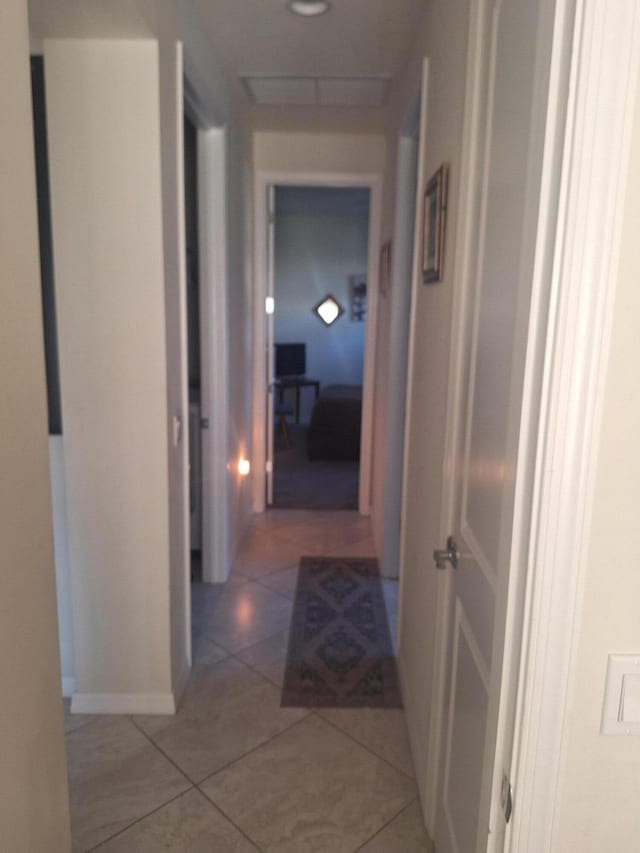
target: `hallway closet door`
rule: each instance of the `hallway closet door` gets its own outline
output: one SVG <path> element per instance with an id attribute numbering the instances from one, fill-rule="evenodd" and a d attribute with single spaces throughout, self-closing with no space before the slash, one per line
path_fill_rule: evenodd
<path id="1" fill-rule="evenodd" d="M 546 135 L 555 0 L 485 0 L 478 8 L 471 32 L 472 93 L 476 122 L 474 153 L 475 223 L 468 233 L 468 289 L 457 378 L 457 446 L 451 465 L 453 484 L 452 542 L 434 544 L 441 548 L 439 569 L 446 570 L 448 586 L 448 633 L 444 672 L 446 687 L 435 839 L 438 853 L 470 853 L 501 849 L 512 805 L 508 778 L 513 721 L 507 720 L 511 675 L 504 662 L 519 657 L 522 629 L 522 611 L 518 596 L 526 566 L 513 545 L 516 526 L 529 525 L 524 495 L 531 487 L 523 460 L 524 439 L 536 434 L 536 391 L 524 390 L 528 349 L 542 329 L 530 324 L 532 292 L 552 207 L 542 192 L 543 156 L 552 148 Z"/>

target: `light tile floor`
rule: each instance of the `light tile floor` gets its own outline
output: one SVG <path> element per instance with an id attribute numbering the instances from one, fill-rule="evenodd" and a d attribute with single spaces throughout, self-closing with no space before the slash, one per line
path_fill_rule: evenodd
<path id="1" fill-rule="evenodd" d="M 299 557 L 303 555 L 373 556 L 374 550 L 368 521 L 353 512 L 324 512 L 274 510 L 254 519 L 227 584 L 219 586 L 196 584 L 192 587 L 193 637 L 193 671 L 177 714 L 173 717 L 102 717 L 65 714 L 74 853 L 98 850 L 109 853 L 249 853 L 257 851 L 281 853 L 415 853 L 432 850 L 422 824 L 403 711 L 395 709 L 282 709 L 280 696 Z M 397 583 L 383 582 L 392 633 L 396 631 Z"/>

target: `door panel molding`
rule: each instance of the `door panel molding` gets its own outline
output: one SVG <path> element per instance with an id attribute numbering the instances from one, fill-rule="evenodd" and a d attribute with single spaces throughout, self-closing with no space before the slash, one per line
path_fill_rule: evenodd
<path id="1" fill-rule="evenodd" d="M 455 700 L 458 691 L 460 671 L 460 654 L 464 644 L 467 648 L 486 697 L 485 719 L 480 721 L 480 728 L 484 729 L 489 706 L 490 671 L 476 638 L 461 599 L 457 596 L 455 605 L 452 673 L 447 730 L 444 779 L 443 808 L 447 823 L 453 851 L 461 853 L 468 848 L 461 846 L 458 841 L 457 823 L 450 800 L 450 781 L 451 758 L 454 747 L 454 736 L 455 726 L 454 711 L 458 704 Z M 477 782 L 478 803 L 481 784 L 481 774 L 479 772 Z M 470 689 L 469 673 L 465 673 L 465 686 Z M 461 792 L 457 790 L 455 796 L 461 797 Z M 472 835 L 475 839 L 475 825 Z M 479 765 L 481 771 L 482 762 Z"/>
<path id="2" fill-rule="evenodd" d="M 483 273 L 485 254 L 489 197 L 489 179 L 494 121 L 494 94 L 498 44 L 499 18 L 504 0 L 485 0 L 478 15 L 479 25 L 485 15 L 490 18 L 491 38 L 486 57 L 481 44 L 478 46 L 479 54 L 476 58 L 477 75 L 482 89 L 476 91 L 476 99 L 486 101 L 485 123 L 482 148 L 475 152 L 469 150 L 468 155 L 474 158 L 474 175 L 476 179 L 480 174 L 481 188 L 477 202 L 479 212 L 477 245 L 479 249 L 475 262 L 475 266 L 468 287 L 472 300 L 471 343 L 469 354 L 469 403 L 464 424 L 465 440 L 461 508 L 461 528 L 468 537 L 470 547 L 491 587 L 495 591 L 497 573 L 473 529 L 469 513 L 470 471 L 469 460 L 473 443 L 476 385 L 475 381 L 478 356 L 478 344 L 481 314 Z M 471 252 L 471 234 L 467 232 L 465 236 L 465 251 Z M 486 79 L 482 72 L 483 62 L 487 64 Z M 479 109 L 479 102 L 473 105 L 477 113 Z M 482 35 L 485 28 L 479 26 Z M 459 385 L 455 390 L 459 395 Z"/>
<path id="3" fill-rule="evenodd" d="M 493 592 L 495 592 L 497 581 L 497 570 L 491 563 L 483 550 L 477 537 L 467 520 L 464 520 L 461 528 L 463 536 L 463 541 L 467 544 L 471 554 L 481 570 L 484 577 Z"/>

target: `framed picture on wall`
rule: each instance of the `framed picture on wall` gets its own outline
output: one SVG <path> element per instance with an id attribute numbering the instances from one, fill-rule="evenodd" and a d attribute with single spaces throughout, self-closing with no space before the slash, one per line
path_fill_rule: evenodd
<path id="1" fill-rule="evenodd" d="M 365 322 L 367 309 L 367 283 L 366 276 L 351 275 L 349 278 L 349 288 L 350 318 L 351 322 Z"/>
<path id="2" fill-rule="evenodd" d="M 380 255 L 379 287 L 381 295 L 386 296 L 388 292 L 391 278 L 391 259 L 392 243 L 390 239 L 383 244 Z"/>
<path id="3" fill-rule="evenodd" d="M 436 283 L 442 280 L 443 267 L 448 180 L 448 166 L 443 163 L 430 180 L 426 187 L 424 198 L 422 252 L 422 271 L 424 284 Z"/>

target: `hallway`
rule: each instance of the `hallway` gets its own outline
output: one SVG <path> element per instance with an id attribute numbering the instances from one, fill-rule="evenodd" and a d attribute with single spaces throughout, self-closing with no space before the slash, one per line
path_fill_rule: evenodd
<path id="1" fill-rule="evenodd" d="M 374 553 L 369 521 L 353 512 L 315 512 L 299 510 L 275 510 L 254 518 L 228 583 L 218 586 L 197 583 L 192 589 L 193 637 L 193 671 L 176 717 L 84 716 L 65 714 L 74 851 L 98 850 L 111 853 L 218 851 L 222 853 L 248 853 L 252 851 L 406 853 L 431 850 L 422 826 L 403 710 L 350 709 L 313 711 L 280 707 L 280 694 L 299 558 L 304 555 L 370 556 Z M 392 634 L 397 627 L 397 582 L 383 582 Z"/>

